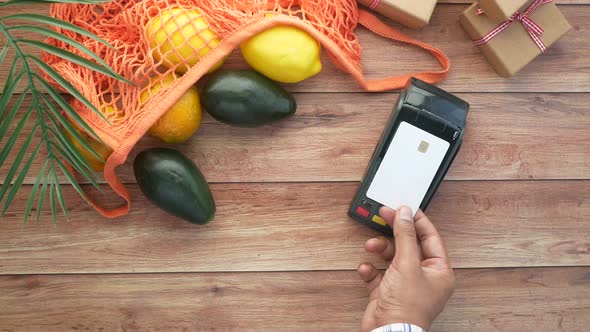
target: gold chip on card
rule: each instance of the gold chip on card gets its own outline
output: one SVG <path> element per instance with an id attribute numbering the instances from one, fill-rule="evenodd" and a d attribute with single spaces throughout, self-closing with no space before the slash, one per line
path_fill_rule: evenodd
<path id="1" fill-rule="evenodd" d="M 422 153 L 426 153 L 430 145 L 429 143 L 425 141 L 421 141 L 421 142 L 418 148 L 418 151 Z"/>

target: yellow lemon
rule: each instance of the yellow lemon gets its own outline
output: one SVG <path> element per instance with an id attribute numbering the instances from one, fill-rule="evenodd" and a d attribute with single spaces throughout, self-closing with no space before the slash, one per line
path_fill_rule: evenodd
<path id="1" fill-rule="evenodd" d="M 305 31 L 295 27 L 287 26 L 276 26 L 258 34 L 243 42 L 240 47 L 243 56 L 250 66 L 262 74 L 273 80 L 286 83 L 296 83 L 315 75 L 321 71 L 322 65 L 320 58 L 321 48 L 319 43 L 310 35 Z"/>
<path id="2" fill-rule="evenodd" d="M 87 142 L 102 159 L 102 161 L 93 154 L 87 149 L 71 134 L 66 130 L 63 131 L 67 137 L 75 148 L 86 161 L 87 161 L 94 171 L 98 172 L 102 172 L 104 169 L 105 162 L 113 152 L 109 147 L 101 143 L 77 127 L 71 120 L 66 119 L 83 140 Z M 101 110 L 105 116 L 117 112 L 115 108 L 111 106 L 108 106 Z M 119 117 L 123 115 L 115 115 Z"/>
<path id="3" fill-rule="evenodd" d="M 101 113 L 105 116 L 111 125 L 115 125 L 113 124 L 118 120 L 123 118 L 124 114 L 123 113 L 118 111 L 115 107 L 111 106 L 107 106 L 100 109 Z"/>
<path id="4" fill-rule="evenodd" d="M 191 87 L 154 125 L 149 129 L 148 133 L 166 143 L 175 144 L 184 142 L 190 138 L 198 129 L 201 123 L 202 113 L 197 87 Z M 148 100 L 151 95 L 154 95 L 163 88 L 169 87 L 178 77 L 174 74 L 168 74 L 158 81 L 153 81 L 150 88 L 141 93 L 140 99 L 142 103 Z"/>
<path id="5" fill-rule="evenodd" d="M 168 68 L 172 68 L 179 73 L 185 73 L 190 68 L 196 64 L 221 42 L 216 32 L 209 25 L 207 21 L 200 11 L 196 9 L 186 9 L 178 7 L 174 7 L 162 11 L 156 16 L 150 20 L 146 26 L 146 35 L 150 44 L 153 58 Z M 212 67 L 209 72 L 216 70 L 223 64 L 223 60 Z"/>

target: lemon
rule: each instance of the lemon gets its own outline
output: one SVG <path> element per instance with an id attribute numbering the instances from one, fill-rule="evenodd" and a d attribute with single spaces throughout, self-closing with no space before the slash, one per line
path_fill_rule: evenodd
<path id="1" fill-rule="evenodd" d="M 153 57 L 157 62 L 161 62 L 165 67 L 170 68 L 181 74 L 187 72 L 187 70 L 196 64 L 221 42 L 216 32 L 212 30 L 205 18 L 199 10 L 195 9 L 187 9 L 178 7 L 174 7 L 161 11 L 159 15 L 151 19 L 146 26 L 146 34 L 151 48 Z M 211 72 L 217 69 L 223 64 L 223 60 L 213 66 L 208 72 Z"/>
<path id="2" fill-rule="evenodd" d="M 102 114 L 104 115 L 111 125 L 115 125 L 113 124 L 118 120 L 123 118 L 124 114 L 123 113 L 118 111 L 115 107 L 111 106 L 107 106 L 100 109 L 99 109 Z"/>
<path id="3" fill-rule="evenodd" d="M 243 56 L 249 65 L 262 74 L 273 80 L 286 83 L 296 83 L 315 75 L 321 71 L 322 65 L 320 58 L 321 48 L 319 43 L 310 35 L 305 31 L 295 27 L 287 26 L 275 26 L 256 35 L 245 41 L 240 45 Z"/>
<path id="4" fill-rule="evenodd" d="M 70 120 L 70 119 L 66 119 L 83 140 L 87 142 L 102 159 L 102 161 L 98 158 L 85 147 L 71 134 L 66 130 L 64 130 L 65 135 L 80 154 L 96 172 L 102 172 L 104 169 L 105 162 L 113 152 L 109 147 L 101 143 L 80 129 Z M 106 116 L 117 112 L 115 108 L 111 106 L 107 106 L 100 110 Z M 119 117 L 123 115 L 115 115 Z"/>
<path id="5" fill-rule="evenodd" d="M 191 87 L 154 125 L 149 129 L 148 133 L 166 143 L 175 144 L 184 142 L 190 138 L 198 129 L 201 123 L 202 113 L 197 87 Z M 148 100 L 151 95 L 154 95 L 163 88 L 169 87 L 178 77 L 174 74 L 168 74 L 158 81 L 152 81 L 150 88 L 141 93 L 140 99 L 142 103 Z"/>

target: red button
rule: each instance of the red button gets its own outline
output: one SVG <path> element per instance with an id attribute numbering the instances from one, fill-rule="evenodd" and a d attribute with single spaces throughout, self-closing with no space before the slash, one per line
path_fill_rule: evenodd
<path id="1" fill-rule="evenodd" d="M 356 208 L 356 213 L 366 218 L 368 218 L 370 214 L 370 212 L 366 209 L 360 206 Z"/>

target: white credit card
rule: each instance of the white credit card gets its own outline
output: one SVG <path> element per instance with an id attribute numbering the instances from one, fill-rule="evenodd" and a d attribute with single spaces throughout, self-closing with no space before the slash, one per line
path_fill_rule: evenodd
<path id="1" fill-rule="evenodd" d="M 403 205 L 410 207 L 415 214 L 417 212 L 450 146 L 450 143 L 406 122 L 401 122 L 395 135 L 385 155 L 367 192 L 367 197 L 385 206 L 396 209 Z"/>

